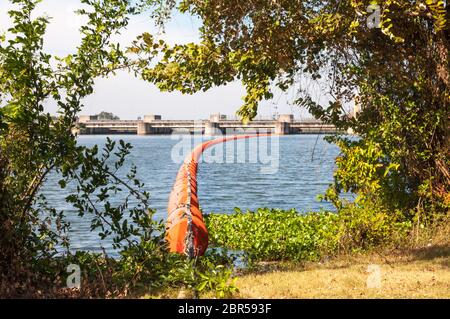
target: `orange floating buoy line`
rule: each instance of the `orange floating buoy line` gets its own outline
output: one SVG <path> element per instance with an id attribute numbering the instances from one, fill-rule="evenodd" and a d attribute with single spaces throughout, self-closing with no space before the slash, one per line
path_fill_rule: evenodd
<path id="1" fill-rule="evenodd" d="M 201 212 L 199 206 L 199 201 L 197 193 L 197 180 L 198 162 L 203 152 L 208 148 L 218 144 L 236 140 L 273 135 L 274 134 L 257 134 L 253 135 L 244 135 L 220 138 L 205 142 L 198 146 L 187 156 L 178 172 L 173 188 L 169 197 L 168 208 L 168 217 L 166 225 L 166 239 L 168 242 L 170 252 L 185 254 L 191 258 L 204 255 L 208 245 L 208 232 Z"/>

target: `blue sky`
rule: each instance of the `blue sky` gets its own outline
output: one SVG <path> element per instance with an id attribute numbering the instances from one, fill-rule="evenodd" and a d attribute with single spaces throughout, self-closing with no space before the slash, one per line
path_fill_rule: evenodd
<path id="1" fill-rule="evenodd" d="M 96 81 L 95 93 L 84 100 L 84 108 L 81 114 L 94 114 L 104 111 L 113 112 L 123 119 L 133 119 L 146 114 L 159 114 L 168 119 L 201 119 L 208 118 L 210 114 L 219 112 L 233 117 L 235 112 L 242 104 L 242 97 L 246 93 L 240 82 L 231 83 L 227 86 L 214 88 L 208 91 L 191 95 L 183 95 L 177 92 L 169 93 L 159 91 L 155 86 L 136 78 L 126 72 L 119 72 L 116 76 Z M 81 6 L 79 0 L 43 0 L 37 10 L 36 15 L 45 14 L 52 17 L 45 40 L 45 49 L 50 53 L 61 56 L 71 53 L 80 41 L 78 30 L 79 26 L 83 21 L 72 12 Z M 144 15 L 133 17 L 127 29 L 118 39 L 124 46 L 131 43 L 135 37 L 143 32 L 149 32 L 155 34 L 172 44 L 179 43 L 197 42 L 199 38 L 198 27 L 202 24 L 199 20 L 187 15 L 178 14 L 167 24 L 165 34 L 160 34 L 149 17 Z M 282 113 L 294 113 L 296 118 L 302 118 L 309 117 L 306 111 L 290 105 L 289 101 L 294 97 L 295 91 L 284 93 L 275 90 L 273 100 L 261 102 L 259 117 L 271 117 L 275 112 Z M 0 32 L 6 31 L 10 24 L 7 12 L 12 6 L 8 0 L 0 0 Z M 57 108 L 50 102 L 46 109 L 54 114 Z M 313 88 L 319 93 L 318 88 Z"/>

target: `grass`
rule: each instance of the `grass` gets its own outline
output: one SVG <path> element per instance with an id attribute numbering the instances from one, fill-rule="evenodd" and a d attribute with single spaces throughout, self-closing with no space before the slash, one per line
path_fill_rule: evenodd
<path id="1" fill-rule="evenodd" d="M 317 262 L 310 262 L 284 265 L 279 263 L 267 264 L 264 272 L 244 274 L 238 278 L 236 283 L 240 291 L 235 298 L 450 298 L 450 221 L 446 218 L 438 222 L 437 226 L 422 230 L 417 238 L 410 238 L 407 244 L 399 248 L 388 250 L 374 251 L 367 253 L 339 255 L 327 261 Z M 380 270 L 380 284 L 378 288 L 368 288 L 367 284 L 370 274 L 368 270 L 370 265 L 377 265 Z"/>
<path id="2" fill-rule="evenodd" d="M 381 254 L 376 253 L 342 256 L 333 259 L 326 262 L 288 263 L 275 262 L 262 264 L 258 271 L 254 271 L 238 275 L 236 284 L 240 290 L 232 298 L 253 299 L 265 298 L 282 299 L 349 298 L 450 298 L 450 245 L 432 246 L 406 251 L 397 251 Z M 183 289 L 166 289 L 145 295 L 141 298 L 194 298 L 190 291 Z M 371 265 L 377 265 L 380 270 L 380 287 L 369 288 L 367 284 L 370 274 L 367 269 Z M 200 296 L 200 298 L 214 298 L 213 294 L 207 293 Z"/>
<path id="3" fill-rule="evenodd" d="M 409 239 L 406 244 L 395 248 L 383 248 L 384 250 L 373 250 L 363 253 L 346 253 L 318 262 L 311 261 L 295 262 L 287 262 L 279 261 L 258 263 L 256 268 L 238 273 L 236 282 L 239 292 L 234 294 L 232 298 L 307 298 L 450 298 L 450 221 L 446 219 L 440 222 L 437 227 L 421 230 L 420 236 Z M 188 291 L 177 289 L 166 289 L 145 295 L 144 298 L 190 298 L 194 296 Z M 380 286 L 370 289 L 367 284 L 370 275 L 369 268 L 372 264 L 380 268 Z M 207 293 L 200 296 L 200 298 L 213 298 L 213 294 Z"/>
<path id="4" fill-rule="evenodd" d="M 290 269 L 272 270 L 262 273 L 247 274 L 238 278 L 237 285 L 240 291 L 236 298 L 376 298 L 450 298 L 450 246 L 433 246 L 427 248 L 400 253 L 393 253 L 382 255 L 375 254 L 352 256 L 341 256 L 326 263 L 310 263 L 297 266 Z M 380 286 L 372 288 L 368 288 L 367 282 L 371 283 L 369 269 L 369 265 L 377 265 L 380 270 Z"/>

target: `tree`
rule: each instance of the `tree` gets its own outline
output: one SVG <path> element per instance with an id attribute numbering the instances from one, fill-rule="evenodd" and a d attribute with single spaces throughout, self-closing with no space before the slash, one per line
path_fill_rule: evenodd
<path id="1" fill-rule="evenodd" d="M 78 12 L 87 17 L 88 23 L 81 27 L 82 40 L 76 52 L 65 57 L 51 56 L 43 51 L 44 40 L 48 19 L 43 17 L 32 18 L 38 0 L 12 0 L 19 8 L 9 11 L 13 24 L 6 35 L 0 36 L 0 151 L 0 289 L 1 295 L 5 290 L 13 295 L 15 289 L 30 293 L 33 287 L 27 286 L 32 282 L 39 286 L 57 279 L 58 273 L 50 270 L 50 263 L 56 263 L 55 254 L 64 252 L 55 247 L 59 244 L 70 255 L 67 233 L 70 226 L 65 220 L 65 212 L 55 211 L 39 191 L 49 173 L 60 174 L 62 188 L 70 181 L 78 183 L 78 192 L 66 199 L 78 210 L 80 217 L 88 213 L 92 219 L 92 230 L 100 229 L 102 238 L 112 236 L 116 247 L 122 247 L 124 241 L 128 249 L 136 249 L 139 239 L 144 242 L 149 241 L 153 231 L 159 227 L 151 218 L 153 212 L 148 205 L 148 194 L 142 190 L 142 185 L 136 178 L 136 168 L 132 169 L 124 180 L 118 178 L 116 173 L 124 163 L 124 158 L 130 151 L 131 146 L 122 142 L 118 148 L 112 140 L 107 143 L 101 157 L 97 156 L 98 147 L 90 149 L 78 146 L 72 131 L 76 124 L 76 116 L 82 108 L 82 99 L 93 92 L 95 78 L 111 74 L 115 69 L 127 67 L 127 59 L 120 46 L 110 40 L 126 26 L 132 9 L 127 1 L 117 0 L 106 1 L 90 0 L 81 1 L 90 8 Z M 120 192 L 119 185 L 131 192 L 117 207 L 108 201 L 110 194 Z M 56 119 L 44 110 L 44 102 L 54 100 L 59 107 Z M 125 213 L 130 213 L 130 224 L 121 224 Z M 134 197 L 138 203 L 131 205 L 129 200 Z M 64 270 L 64 265 L 57 270 Z"/>
<path id="2" fill-rule="evenodd" d="M 120 120 L 120 118 L 112 113 L 108 112 L 105 112 L 103 111 L 98 114 L 97 115 L 98 119 L 101 120 Z"/>
<path id="3" fill-rule="evenodd" d="M 336 183 L 329 190 L 326 197 L 341 205 L 338 195 L 343 191 L 352 191 L 360 194 L 360 203 L 365 199 L 377 200 L 388 209 L 419 210 L 425 207 L 448 210 L 450 202 L 449 120 L 450 116 L 448 7 L 441 1 L 428 0 L 410 1 L 390 0 L 386 1 L 338 0 L 323 1 L 307 0 L 252 1 L 224 0 L 185 0 L 180 3 L 179 10 L 197 16 L 202 20 L 201 43 L 170 46 L 162 42 L 155 42 L 151 35 L 144 33 L 131 49 L 142 57 L 138 70 L 144 79 L 156 84 L 162 90 L 178 90 L 185 93 L 191 93 L 240 79 L 248 90 L 238 114 L 245 120 L 250 120 L 256 116 L 259 101 L 272 97 L 271 89 L 274 85 L 284 90 L 298 84 L 300 97 L 293 102 L 299 106 L 306 107 L 315 117 L 344 129 L 352 128 L 361 138 L 358 142 L 343 137 L 334 139 L 342 148 L 342 156 L 338 158 L 338 169 L 335 174 Z M 324 94 L 330 96 L 329 105 L 321 105 L 306 91 L 301 88 L 300 78 L 309 78 L 325 87 Z M 362 109 L 357 119 L 350 117 L 344 106 L 357 99 Z M 154 58 L 163 55 L 156 63 Z"/>
<path id="4" fill-rule="evenodd" d="M 101 150 L 96 146 L 91 148 L 79 146 L 72 132 L 76 125 L 77 116 L 83 106 L 81 100 L 94 92 L 95 78 L 109 76 L 119 69 L 128 70 L 135 64 L 117 42 L 113 42 L 113 37 L 126 27 L 131 15 L 150 10 L 152 18 L 159 24 L 170 9 L 171 1 L 151 0 L 134 1 L 120 0 L 80 0 L 87 8 L 77 12 L 87 17 L 87 23 L 80 28 L 82 38 L 81 43 L 73 54 L 63 57 L 52 56 L 43 50 L 46 28 L 49 22 L 47 18 L 35 16 L 34 9 L 41 0 L 11 0 L 18 8 L 8 12 L 13 21 L 7 34 L 0 36 L 0 276 L 0 297 L 74 296 L 74 292 L 64 290 L 67 265 L 76 263 L 82 268 L 83 284 L 77 295 L 85 297 L 107 296 L 125 294 L 136 285 L 189 285 L 196 290 L 216 289 L 222 293 L 234 288 L 227 283 L 231 274 L 222 264 L 227 258 L 215 255 L 194 262 L 169 254 L 164 239 L 164 223 L 153 219 L 154 211 L 149 206 L 149 194 L 144 189 L 144 185 L 137 177 L 137 169 L 133 164 L 128 172 L 122 168 L 132 147 L 129 143 L 108 141 Z M 76 188 L 65 200 L 74 208 L 79 218 L 89 218 L 91 231 L 96 231 L 101 240 L 110 239 L 119 256 L 115 259 L 103 254 L 71 250 L 68 234 L 70 226 L 65 217 L 67 212 L 58 212 L 39 191 L 49 174 L 59 174 L 59 187 L 64 188 L 70 183 Z M 58 106 L 58 117 L 51 116 L 44 108 L 44 103 L 52 99 Z M 203 279 L 198 284 L 198 275 Z"/>

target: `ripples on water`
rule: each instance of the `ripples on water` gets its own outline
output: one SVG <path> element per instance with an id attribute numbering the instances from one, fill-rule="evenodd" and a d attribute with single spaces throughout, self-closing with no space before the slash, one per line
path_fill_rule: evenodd
<path id="1" fill-rule="evenodd" d="M 294 208 L 301 212 L 316 211 L 322 209 L 333 209 L 331 203 L 317 202 L 317 195 L 323 193 L 331 182 L 335 158 L 339 152 L 338 147 L 323 140 L 323 136 L 311 135 L 295 135 L 279 137 L 279 165 L 276 173 L 260 171 L 272 167 L 268 164 L 249 162 L 251 157 L 248 150 L 252 140 L 241 140 L 215 146 L 211 151 L 207 152 L 199 166 L 198 182 L 200 204 L 204 212 L 232 213 L 234 207 L 253 210 L 260 207 L 288 209 Z M 155 217 L 159 219 L 165 219 L 167 200 L 181 163 L 172 161 L 172 154 L 175 146 L 180 144 L 181 136 L 110 136 L 114 140 L 122 139 L 134 146 L 126 165 L 128 169 L 132 162 L 138 167 L 138 178 L 146 184 L 146 189 L 151 195 L 151 207 L 157 210 Z M 65 211 L 72 228 L 71 238 L 73 249 L 100 251 L 100 244 L 110 251 L 111 242 L 101 242 L 97 235 L 90 232 L 89 215 L 82 219 L 78 218 L 75 210 L 63 200 L 73 189 L 70 184 L 64 191 L 59 188 L 57 175 L 53 174 L 48 179 L 42 190 L 51 205 L 59 210 Z M 106 141 L 106 136 L 80 136 L 79 144 L 87 146 L 98 145 L 100 149 Z M 237 149 L 242 151 L 245 146 L 245 157 L 245 163 L 237 163 Z M 201 138 L 191 142 L 192 146 L 201 143 Z M 261 152 L 270 160 L 270 147 L 268 152 Z M 216 163 L 222 157 L 224 163 Z"/>

